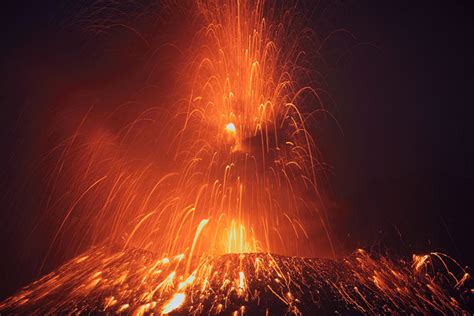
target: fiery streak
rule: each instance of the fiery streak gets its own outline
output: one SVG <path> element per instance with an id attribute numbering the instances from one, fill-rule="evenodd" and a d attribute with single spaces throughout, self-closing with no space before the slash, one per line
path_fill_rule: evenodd
<path id="1" fill-rule="evenodd" d="M 162 311 L 163 314 L 167 314 L 178 308 L 183 304 L 186 297 L 187 296 L 183 293 L 176 293 L 170 301 L 163 306 Z"/>

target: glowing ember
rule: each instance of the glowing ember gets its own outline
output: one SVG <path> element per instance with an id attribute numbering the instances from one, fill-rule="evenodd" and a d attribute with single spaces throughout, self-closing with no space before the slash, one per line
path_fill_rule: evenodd
<path id="1" fill-rule="evenodd" d="M 165 314 L 167 314 L 178 308 L 183 304 L 186 297 L 187 296 L 183 293 L 178 293 L 173 296 L 173 297 L 162 309 L 162 313 Z"/>
<path id="2" fill-rule="evenodd" d="M 235 135 L 236 131 L 236 128 L 234 124 L 232 123 L 228 123 L 225 128 L 227 132 L 231 135 Z"/>

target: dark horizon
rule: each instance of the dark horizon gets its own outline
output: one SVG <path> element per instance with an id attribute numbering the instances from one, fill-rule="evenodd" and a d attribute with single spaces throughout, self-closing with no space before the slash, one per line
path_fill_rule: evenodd
<path id="1" fill-rule="evenodd" d="M 471 229 L 474 218 L 471 209 L 474 204 L 473 149 L 471 138 L 474 133 L 471 121 L 474 111 L 470 104 L 474 78 L 473 18 L 468 2 L 446 5 L 424 1 L 414 4 L 407 1 L 392 3 L 366 0 L 362 1 L 336 1 L 312 6 L 310 1 L 303 2 L 302 6 L 309 8 L 311 25 L 319 37 L 324 38 L 336 30 L 345 29 L 332 37 L 321 53 L 321 73 L 329 93 L 335 101 L 331 110 L 343 132 L 328 118 L 316 132 L 325 161 L 332 166 L 327 175 L 327 207 L 332 230 L 341 254 L 348 253 L 359 247 L 396 256 L 408 256 L 412 253 L 439 251 L 446 253 L 464 265 L 474 266 Z M 40 3 L 32 1 L 29 5 L 9 2 L 10 8 L 4 10 L 1 66 L 2 70 L 2 117 L 0 140 L 3 153 L 1 160 L 2 211 L 0 217 L 4 226 L 1 236 L 4 257 L 2 261 L 0 299 L 12 294 L 21 286 L 35 280 L 46 246 L 41 240 L 41 233 L 49 234 L 47 226 L 32 236 L 37 201 L 42 199 L 37 183 L 27 192 L 20 191 L 27 179 L 36 176 L 26 168 L 44 145 L 35 141 L 53 142 L 41 122 L 53 122 L 53 114 L 65 118 L 76 110 L 75 105 L 85 101 L 103 106 L 104 111 L 125 101 L 141 88 L 145 63 L 133 49 L 121 55 L 109 49 L 102 38 L 93 36 L 69 23 L 81 8 L 86 8 L 90 1 L 69 5 L 53 0 Z M 57 114 L 63 102 L 69 105 L 71 112 Z M 127 50 L 126 45 L 118 40 L 115 46 Z M 52 269 L 62 262 L 53 262 L 45 270 Z M 71 128 L 64 118 L 65 129 Z"/>

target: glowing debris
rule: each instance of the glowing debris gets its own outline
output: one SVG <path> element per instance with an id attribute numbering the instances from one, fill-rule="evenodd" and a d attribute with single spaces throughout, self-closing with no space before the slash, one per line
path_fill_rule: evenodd
<path id="1" fill-rule="evenodd" d="M 225 128 L 225 129 L 229 134 L 234 135 L 236 132 L 236 128 L 234 124 L 235 123 L 228 123 Z"/>
<path id="2" fill-rule="evenodd" d="M 428 255 L 431 264 L 421 273 L 416 272 L 410 261 L 395 261 L 382 257 L 374 259 L 366 252 L 359 251 L 341 260 L 329 260 L 281 256 L 262 253 L 246 254 L 231 254 L 201 257 L 195 257 L 191 260 L 192 274 L 186 274 L 184 264 L 172 264 L 161 267 L 162 273 L 156 274 L 154 267 L 159 260 L 154 254 L 138 250 L 128 250 L 117 256 L 113 252 L 101 248 L 88 250 L 89 259 L 79 262 L 74 259 L 25 288 L 15 295 L 0 303 L 0 314 L 25 314 L 112 313 L 156 314 L 173 312 L 178 309 L 194 315 L 205 315 L 219 313 L 254 314 L 266 310 L 271 314 L 312 314 L 337 313 L 341 314 L 364 313 L 383 314 L 388 312 L 402 314 L 406 313 L 423 314 L 438 312 L 449 314 L 462 314 L 469 310 L 466 302 L 473 298 L 472 283 L 467 271 L 446 257 L 439 255 Z M 92 287 L 77 287 L 76 284 L 86 284 L 101 277 L 100 283 Z M 123 275 L 128 275 L 126 279 L 116 282 Z M 448 265 L 453 268 L 447 271 Z"/>
<path id="3" fill-rule="evenodd" d="M 178 308 L 184 303 L 186 296 L 184 293 L 176 293 L 169 302 L 168 302 L 163 306 L 162 311 L 163 314 L 167 314 Z"/>

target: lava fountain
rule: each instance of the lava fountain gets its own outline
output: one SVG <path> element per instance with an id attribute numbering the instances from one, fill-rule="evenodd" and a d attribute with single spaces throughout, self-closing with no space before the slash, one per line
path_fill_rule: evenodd
<path id="1" fill-rule="evenodd" d="M 124 249 L 132 246 L 165 255 L 182 253 L 215 254 L 264 251 L 292 255 L 314 256 L 323 250 L 335 257 L 317 176 L 318 168 L 322 169 L 316 144 L 307 126 L 317 111 L 324 111 L 317 89 L 312 87 L 302 44 L 311 33 L 298 18 L 294 6 L 277 6 L 265 1 L 196 1 L 192 7 L 202 26 L 195 32 L 188 59 L 183 63 L 182 86 L 173 104 L 165 109 L 151 107 L 125 123 L 117 134 L 90 128 L 88 112 L 71 136 L 55 147 L 48 156 L 55 157 L 47 183 L 46 217 L 60 218 L 57 231 L 51 242 L 50 253 L 67 239 L 68 248 L 77 249 L 84 245 L 122 244 Z M 158 152 L 153 158 L 146 150 Z"/>
<path id="2" fill-rule="evenodd" d="M 176 177 L 179 184 L 176 197 L 181 205 L 175 211 L 176 217 L 168 224 L 191 233 L 202 219 L 210 220 L 203 234 L 208 237 L 200 249 L 207 252 L 277 251 L 281 253 L 291 253 L 290 249 L 307 248 L 300 245 L 309 243 L 308 228 L 302 218 L 319 218 L 318 228 L 326 233 L 325 243 L 332 244 L 319 195 L 315 168 L 318 160 L 314 141 L 306 127 L 306 119 L 319 104 L 317 91 L 305 82 L 302 65 L 305 56 L 300 44 L 305 33 L 291 7 L 279 9 L 264 1 L 197 1 L 196 8 L 206 25 L 197 34 L 195 54 L 190 62 L 189 95 L 178 108 L 177 119 L 182 121 L 182 127 L 172 142 L 176 147 L 175 161 L 183 162 Z M 179 242 L 174 238 L 165 251 L 181 249 L 191 243 L 192 235 L 185 236 L 179 232 L 172 232 L 171 236 L 179 236 Z M 227 238 L 229 229 L 239 231 L 230 238 L 239 247 L 222 246 L 222 237 Z M 249 235 L 251 247 L 243 246 L 248 241 L 240 239 Z M 303 110 L 303 103 L 314 106 Z"/>
<path id="3" fill-rule="evenodd" d="M 350 313 L 428 312 L 459 313 L 465 311 L 463 300 L 473 292 L 468 289 L 469 274 L 451 259 L 438 253 L 414 257 L 412 262 L 373 258 L 362 250 L 345 259 L 336 260 L 328 222 L 322 198 L 318 170 L 322 168 L 322 160 L 310 128 L 315 112 L 326 112 L 317 88 L 312 85 L 303 43 L 312 36 L 293 6 L 276 6 L 273 2 L 261 0 L 196 0 L 192 7 L 201 23 L 192 40 L 192 52 L 185 66 L 184 83 L 180 97 L 166 113 L 152 108 L 125 124 L 118 135 L 88 131 L 87 114 L 74 133 L 51 151 L 50 155 L 56 158 L 47 181 L 46 209 L 60 219 L 46 258 L 67 242 L 73 252 L 85 248 L 89 249 L 0 304 L 1 311 L 28 313 L 81 313 L 85 312 L 214 314 L 339 312 Z M 139 143 L 156 138 L 155 146 L 165 157 L 162 166 L 145 157 L 129 159 L 128 153 Z M 320 248 L 332 249 L 333 260 L 302 258 L 316 256 Z M 144 121 L 156 126 L 147 129 Z"/>

